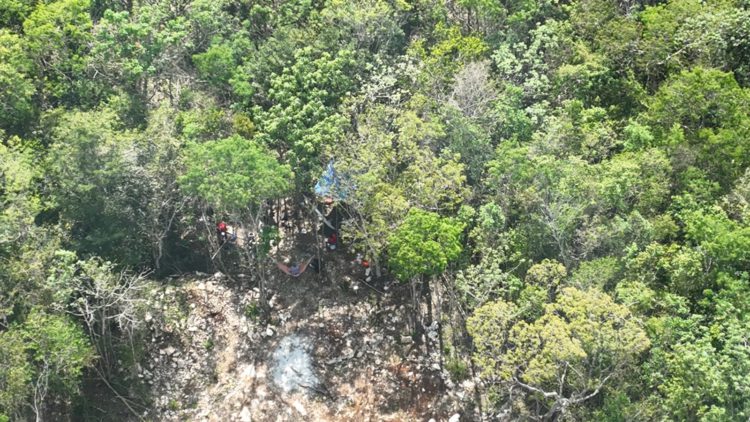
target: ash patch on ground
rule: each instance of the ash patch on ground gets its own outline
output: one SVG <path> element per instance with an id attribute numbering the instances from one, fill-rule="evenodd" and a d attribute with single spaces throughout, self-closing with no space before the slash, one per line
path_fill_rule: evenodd
<path id="1" fill-rule="evenodd" d="M 312 359 L 310 352 L 311 346 L 309 338 L 299 334 L 293 334 L 283 338 L 279 343 L 272 355 L 272 379 L 275 385 L 279 387 L 285 394 L 304 389 L 312 389 L 317 386 L 319 381 L 313 370 Z"/>

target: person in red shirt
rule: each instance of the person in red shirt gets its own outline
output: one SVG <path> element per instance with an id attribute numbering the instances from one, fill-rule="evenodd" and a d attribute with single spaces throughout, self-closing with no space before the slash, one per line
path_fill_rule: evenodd
<path id="1" fill-rule="evenodd" d="M 222 221 L 220 221 L 217 225 L 216 229 L 219 242 L 223 244 L 227 239 L 227 231 L 228 229 L 226 223 Z"/>
<path id="2" fill-rule="evenodd" d="M 336 249 L 337 243 L 337 234 L 334 232 L 328 237 L 327 242 L 327 246 L 330 251 L 334 251 Z"/>
<path id="3" fill-rule="evenodd" d="M 365 281 L 369 283 L 370 282 L 372 281 L 370 264 L 368 260 L 367 259 L 363 259 L 361 264 L 362 266 L 365 270 Z"/>

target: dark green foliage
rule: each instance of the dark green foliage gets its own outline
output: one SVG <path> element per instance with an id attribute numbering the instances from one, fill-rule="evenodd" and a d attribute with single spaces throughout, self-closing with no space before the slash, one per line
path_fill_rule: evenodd
<path id="1" fill-rule="evenodd" d="M 96 112 L 75 112 L 62 114 L 57 121 L 57 126 L 52 135 L 52 144 L 49 149 L 48 171 L 52 183 L 50 187 L 53 198 L 65 223 L 70 225 L 72 236 L 76 249 L 85 254 L 93 254 L 136 266 L 147 258 L 145 247 L 147 227 L 140 217 L 144 212 L 147 204 L 142 199 L 150 195 L 149 186 L 144 179 L 145 174 L 138 164 L 134 133 L 117 131 L 117 122 L 111 113 L 103 110 Z"/>
<path id="2" fill-rule="evenodd" d="M 33 62 L 24 50 L 24 39 L 9 31 L 0 28 L 0 130 L 4 130 L 10 133 L 18 133 L 26 130 L 35 110 L 33 99 L 36 90 L 32 77 L 34 69 Z"/>

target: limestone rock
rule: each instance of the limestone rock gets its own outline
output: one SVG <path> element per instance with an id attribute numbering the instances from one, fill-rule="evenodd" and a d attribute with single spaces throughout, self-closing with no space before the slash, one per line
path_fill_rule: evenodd
<path id="1" fill-rule="evenodd" d="M 245 406 L 246 407 L 243 407 L 239 415 L 239 418 L 241 422 L 251 422 L 252 418 L 251 417 L 251 413 L 249 408 Z"/>

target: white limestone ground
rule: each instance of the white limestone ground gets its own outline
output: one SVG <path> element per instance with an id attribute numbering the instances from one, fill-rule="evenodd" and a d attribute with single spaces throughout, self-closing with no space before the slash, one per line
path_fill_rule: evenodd
<path id="1" fill-rule="evenodd" d="M 145 420 L 161 421 L 242 422 L 271 420 L 300 422 L 305 421 L 375 420 L 382 421 L 446 421 L 460 413 L 461 421 L 478 419 L 472 396 L 474 380 L 454 383 L 441 365 L 439 353 L 429 353 L 414 344 L 406 323 L 407 307 L 398 300 L 404 291 L 378 296 L 366 289 L 343 291 L 338 284 L 321 283 L 312 272 L 294 280 L 282 277 L 269 283 L 271 320 L 263 324 L 247 312 L 257 302 L 258 293 L 246 277 L 235 283 L 218 273 L 183 277 L 153 293 L 149 323 L 151 335 L 146 344 L 147 360 L 137 376 L 147 388 L 151 401 L 140 416 Z M 430 327 L 425 338 L 433 352 L 440 349 Z M 342 270 L 335 279 L 348 277 Z"/>

